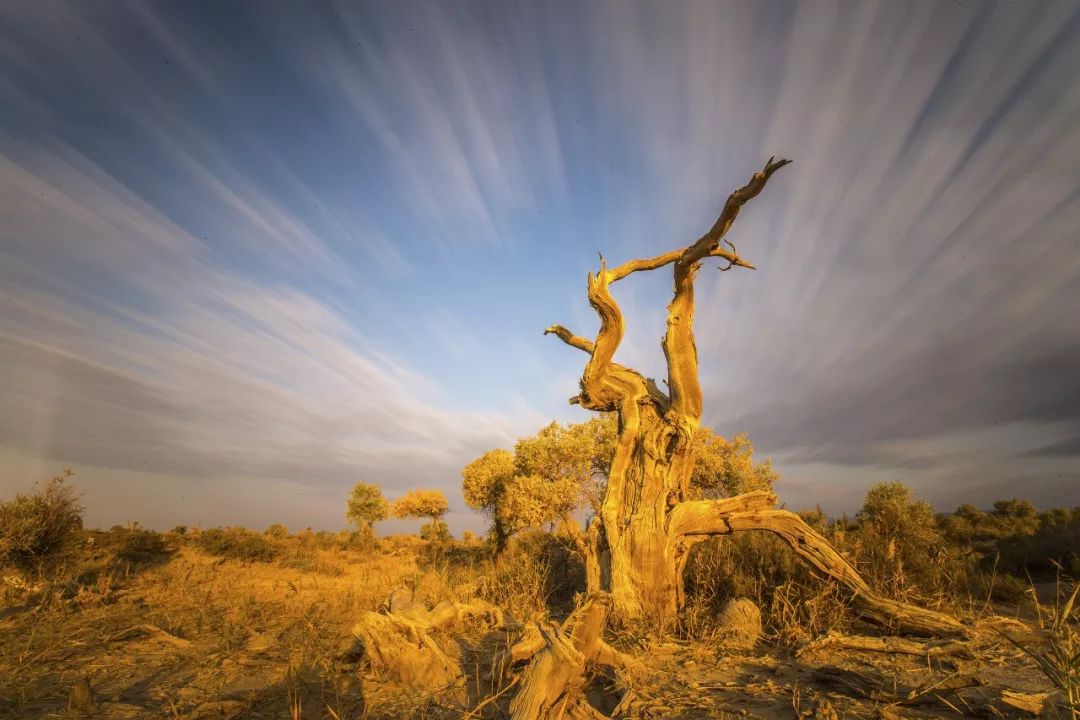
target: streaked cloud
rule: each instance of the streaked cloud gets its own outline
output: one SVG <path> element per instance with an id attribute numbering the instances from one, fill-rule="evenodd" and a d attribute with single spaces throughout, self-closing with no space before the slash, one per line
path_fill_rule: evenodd
<path id="1" fill-rule="evenodd" d="M 448 490 L 459 526 L 472 523 L 456 493 L 458 468 L 484 448 L 508 444 L 548 420 L 585 417 L 567 406 L 583 356 L 539 335 L 553 321 L 588 335 L 597 325 L 584 297 L 584 278 L 601 251 L 612 263 L 685 245 L 710 225 L 728 192 L 773 154 L 795 159 L 741 215 L 730 236 L 759 271 L 700 274 L 696 320 L 708 419 L 723 435 L 743 431 L 779 463 L 787 502 L 850 511 L 870 482 L 899 478 L 942 507 L 961 501 L 987 502 L 1022 485 L 1039 502 L 1079 503 L 1075 440 L 1080 434 L 1080 281 L 1080 92 L 1075 59 L 1080 13 L 1075 4 L 775 3 L 326 4 L 302 9 L 251 4 L 116 7 L 54 2 L 0 8 L 0 451 L 84 467 L 97 503 L 114 486 L 130 499 L 95 518 L 163 517 L 138 487 L 157 488 L 200 522 L 248 522 L 256 511 L 296 524 L 340 524 L 338 497 L 356 479 Z M 615 292 L 632 324 L 620 360 L 662 378 L 661 336 L 671 279 L 660 273 L 621 282 Z M 0 486 L 21 486 L 28 464 L 12 460 Z M 246 511 L 235 505 L 253 487 L 263 493 Z"/>

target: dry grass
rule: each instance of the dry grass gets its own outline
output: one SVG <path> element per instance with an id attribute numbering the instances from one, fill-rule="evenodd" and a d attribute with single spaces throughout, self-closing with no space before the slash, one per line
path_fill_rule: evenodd
<path id="1" fill-rule="evenodd" d="M 132 528 L 99 535 L 76 583 L 38 593 L 7 586 L 0 616 L 0 718 L 68 717 L 68 695 L 86 677 L 102 717 L 280 717 L 352 720 L 388 718 L 500 718 L 515 690 L 488 677 L 492 659 L 512 642 L 510 635 L 466 624 L 439 639 L 461 664 L 466 684 L 464 696 L 408 693 L 347 652 L 351 628 L 367 612 L 379 610 L 392 590 L 405 586 L 429 609 L 443 601 L 492 603 L 523 623 L 541 621 L 571 605 L 578 570 L 557 540 L 532 537 L 494 563 L 479 545 L 452 545 L 431 554 L 424 543 L 405 537 L 382 541 L 378 551 L 354 549 L 343 536 L 262 536 L 276 546 L 272 561 L 207 552 L 198 532 L 166 535 L 164 547 Z M 688 570 L 691 598 L 676 636 L 659 637 L 631 627 L 610 638 L 612 643 L 641 661 L 634 671 L 595 679 L 595 695 L 610 703 L 617 689 L 633 712 L 656 717 L 724 717 L 738 707 L 755 717 L 789 717 L 794 693 L 813 705 L 826 690 L 814 684 L 818 668 L 791 652 L 819 635 L 852 628 L 843 591 L 802 572 L 764 536 L 702 556 Z M 765 635 L 758 644 L 733 648 L 719 615 L 732 596 L 749 598 L 762 612 Z M 851 659 L 853 670 L 876 662 L 884 674 L 903 671 L 918 680 L 927 668 L 888 665 L 894 660 L 880 655 Z M 1028 675 L 1008 675 L 1009 682 L 1030 693 L 1047 686 Z M 1017 658 L 994 658 L 995 672 L 1027 672 Z M 866 700 L 837 701 L 832 702 L 852 712 L 868 713 Z"/>
<path id="2" fill-rule="evenodd" d="M 7 585 L 0 622 L 0 717 L 24 718 L 62 713 L 72 687 L 87 676 L 98 704 L 117 712 L 127 706 L 164 708 L 170 717 L 184 717 L 211 702 L 243 703 L 244 716 L 277 716 L 355 718 L 402 717 L 431 718 L 445 716 L 428 698 L 396 698 L 382 709 L 363 704 L 363 676 L 339 656 L 350 638 L 350 628 L 365 611 L 377 611 L 394 588 L 411 587 L 417 600 L 431 607 L 442 601 L 488 600 L 529 621 L 544 617 L 546 570 L 541 561 L 517 555 L 493 566 L 476 547 L 454 562 L 430 563 L 406 541 L 386 542 L 381 552 L 361 552 L 330 544 L 326 550 L 300 539 L 278 540 L 273 562 L 263 562 L 261 553 L 230 560 L 215 541 L 210 555 L 196 533 L 188 537 L 170 536 L 171 555 L 137 565 L 117 559 L 125 544 L 101 539 L 97 556 L 89 559 L 78 586 L 54 591 L 47 597 Z M 124 632 L 143 625 L 161 629 L 161 636 Z M 204 712 L 229 710 L 207 706 Z"/>
<path id="3" fill-rule="evenodd" d="M 1034 587 L 1030 591 L 1035 611 L 1038 632 L 1021 635 L 1003 633 L 1005 638 L 1032 659 L 1039 669 L 1062 695 L 1065 709 L 1073 720 L 1080 720 L 1080 615 L 1080 608 L 1076 603 L 1080 590 L 1080 585 L 1076 585 L 1066 599 L 1060 580 L 1057 584 L 1054 604 L 1048 608 L 1043 606 Z"/>

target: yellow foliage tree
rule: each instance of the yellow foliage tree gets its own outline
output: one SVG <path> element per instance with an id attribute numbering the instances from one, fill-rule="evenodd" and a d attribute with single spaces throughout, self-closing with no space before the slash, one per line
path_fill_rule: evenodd
<path id="1" fill-rule="evenodd" d="M 430 518 L 430 523 L 421 529 L 422 536 L 441 537 L 446 534 L 441 518 L 448 510 L 448 505 L 446 497 L 440 490 L 413 490 L 396 500 L 391 509 L 395 518 Z"/>
<path id="2" fill-rule="evenodd" d="M 353 488 L 347 501 L 346 518 L 362 529 L 370 529 L 374 523 L 386 519 L 388 512 L 388 502 L 383 496 L 379 486 L 373 484 L 358 482 Z"/>
<path id="3" fill-rule="evenodd" d="M 746 434 L 737 434 L 730 441 L 716 434 L 708 427 L 700 427 L 694 436 L 693 442 L 697 449 L 696 463 L 690 480 L 691 496 L 701 498 L 733 497 L 742 494 L 760 490 L 771 491 L 778 476 L 768 460 L 757 464 L 753 459 L 753 446 Z"/>
<path id="4" fill-rule="evenodd" d="M 595 515 L 599 512 L 617 440 L 617 420 L 614 413 L 607 413 L 586 422 L 563 425 L 553 422 L 534 435 L 517 441 L 514 453 L 499 448 L 486 452 L 462 470 L 462 488 L 466 504 L 491 518 L 493 540 L 500 551 L 510 536 L 519 531 L 558 522 L 570 528 L 572 514 L 587 505 Z M 701 428 L 694 438 L 699 458 L 690 484 L 697 497 L 731 496 L 756 490 L 770 490 L 776 475 L 769 462 L 754 463 L 752 445 L 745 435 L 737 435 L 730 441 L 713 433 L 709 428 Z"/>
<path id="5" fill-rule="evenodd" d="M 503 523 L 502 515 L 498 509 L 507 486 L 515 476 L 514 455 L 505 449 L 496 449 L 487 452 L 468 464 L 462 471 L 462 486 L 464 499 L 468 506 L 482 512 L 492 520 L 492 535 L 497 550 L 501 550 L 510 533 Z"/>
<path id="6" fill-rule="evenodd" d="M 554 422 L 543 428 L 536 435 L 518 440 L 513 453 L 502 449 L 488 451 L 467 465 L 462 472 L 463 495 L 469 506 L 484 513 L 492 519 L 492 534 L 497 549 L 501 550 L 509 536 L 521 530 L 558 522 L 571 526 L 572 514 L 586 504 L 598 511 L 604 483 L 614 451 L 616 430 L 614 414 L 609 414 L 581 423 L 562 425 Z"/>

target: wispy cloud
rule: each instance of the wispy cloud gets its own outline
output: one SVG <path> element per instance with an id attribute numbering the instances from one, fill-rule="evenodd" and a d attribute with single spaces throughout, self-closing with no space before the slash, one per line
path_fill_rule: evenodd
<path id="1" fill-rule="evenodd" d="M 773 153 L 795 159 L 742 214 L 730 237 L 760 269 L 754 273 L 700 274 L 696 322 L 708 420 L 723 434 L 748 430 L 757 447 L 778 459 L 787 501 L 852 508 L 866 484 L 879 479 L 905 479 L 938 504 L 989 501 L 1023 477 L 1039 497 L 1078 503 L 1074 445 L 1080 430 L 1080 327 L 1072 317 L 1080 302 L 1080 185 L 1080 91 L 1074 59 L 1080 16 L 1075 4 L 649 3 L 327 5 L 301 10 L 252 4 L 114 7 L 58 2 L 0 8 L 0 440 L 5 451 L 111 470 L 129 490 L 140 476 L 180 497 L 187 481 L 228 503 L 250 485 L 275 489 L 259 502 L 286 510 L 309 491 L 305 520 L 330 513 L 343 487 L 362 476 L 398 489 L 425 484 L 456 492 L 459 466 L 488 446 L 506 445 L 551 417 L 580 418 L 565 405 L 584 357 L 539 335 L 553 321 L 588 335 L 597 322 L 584 300 L 584 275 L 600 250 L 612 263 L 685 245 L 709 226 L 726 194 Z M 659 340 L 671 280 L 660 275 L 627 279 L 615 292 L 632 324 L 620 360 L 661 376 Z M 120 511 L 138 514 L 148 501 L 141 495 Z"/>
<path id="2" fill-rule="evenodd" d="M 512 419 L 497 408 L 450 412 L 440 408 L 437 384 L 387 355 L 332 309 L 295 287 L 257 284 L 209 262 L 199 243 L 120 188 L 88 179 L 83 171 L 54 159 L 36 175 L 0 157 L 6 215 L 30 223 L 25 233 L 10 225 L 0 264 L 0 365 L 5 368 L 1 382 L 0 434 L 8 445 L 74 464 L 223 480 L 255 477 L 343 488 L 359 477 L 377 479 L 392 493 L 421 479 L 438 484 L 453 482 L 461 457 L 512 441 L 540 419 L 526 414 Z M 94 293 L 76 275 L 91 271 L 94 284 L 110 273 L 116 285 Z M 63 282 L 47 277 L 55 269 Z"/>

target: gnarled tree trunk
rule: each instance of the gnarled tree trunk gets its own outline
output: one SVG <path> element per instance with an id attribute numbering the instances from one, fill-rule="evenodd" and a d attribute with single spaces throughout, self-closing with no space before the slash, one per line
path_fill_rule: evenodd
<path id="1" fill-rule="evenodd" d="M 772 509 L 776 497 L 764 491 L 720 500 L 689 500 L 689 484 L 695 461 L 693 438 L 702 416 L 702 397 L 693 327 L 695 277 L 704 259 L 716 256 L 729 262 L 723 270 L 755 267 L 740 258 L 734 245 L 723 239 L 744 204 L 760 193 L 773 173 L 791 161 L 770 159 L 763 169 L 730 195 L 715 225 L 692 245 L 649 259 L 633 260 L 611 269 L 601 260 L 601 270 L 588 276 L 588 297 L 602 324 L 594 342 L 557 325 L 545 330 L 589 355 L 580 383 L 581 392 L 570 401 L 590 410 L 618 413 L 618 441 L 599 518 L 586 535 L 589 590 L 610 592 L 616 616 L 626 619 L 649 618 L 662 624 L 671 623 L 683 602 L 681 572 L 691 545 L 710 536 L 759 529 L 777 534 L 818 571 L 838 579 L 852 590 L 861 617 L 917 634 L 963 634 L 964 627 L 948 616 L 889 600 L 874 594 L 855 569 L 821 536 L 792 513 Z M 611 284 L 636 272 L 656 269 L 673 265 L 674 288 L 663 345 L 668 371 L 668 393 L 636 371 L 612 362 L 625 330 L 622 314 L 610 291 Z"/>

